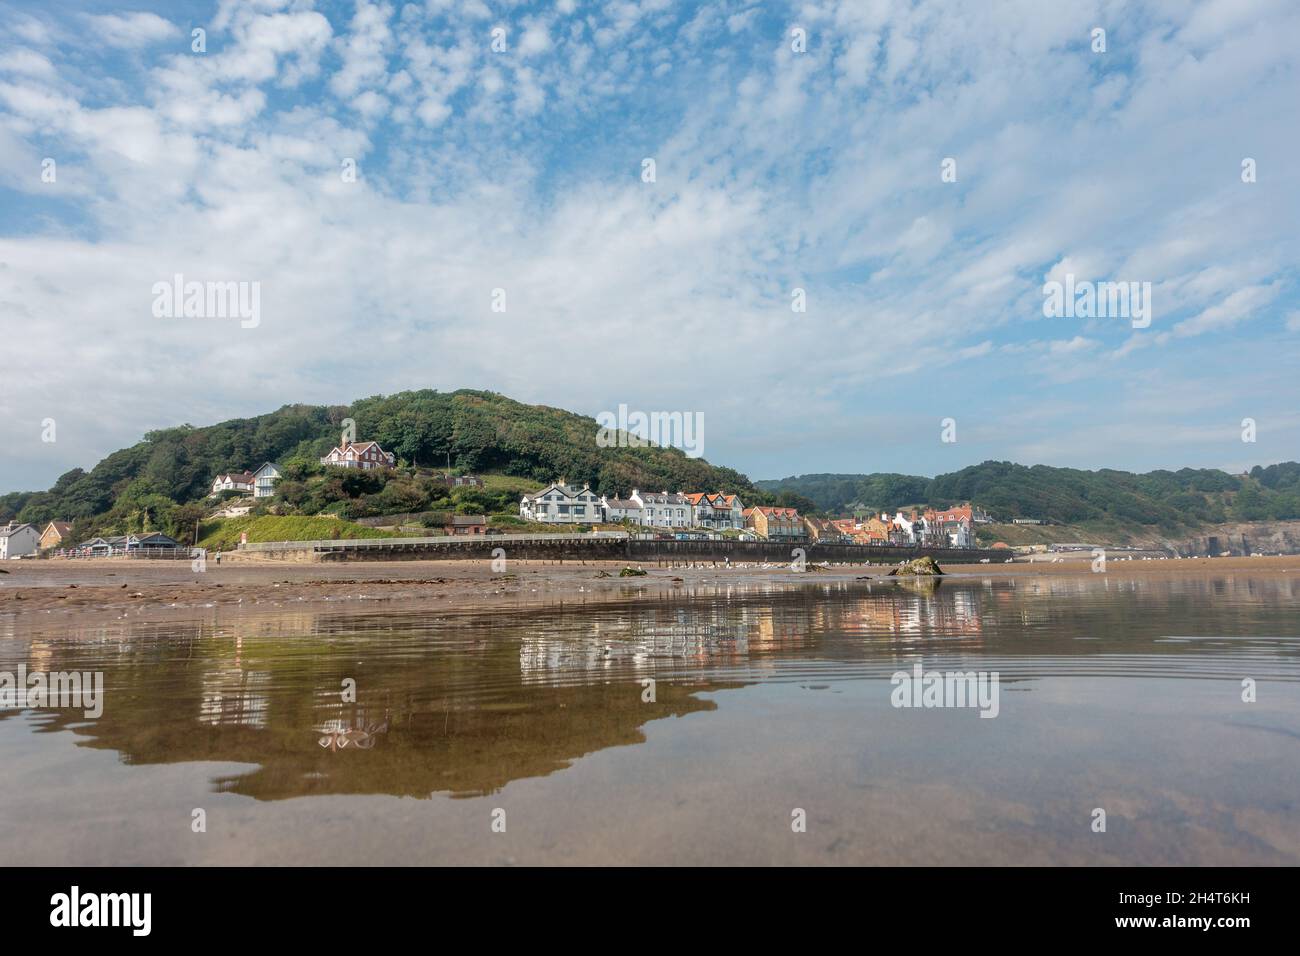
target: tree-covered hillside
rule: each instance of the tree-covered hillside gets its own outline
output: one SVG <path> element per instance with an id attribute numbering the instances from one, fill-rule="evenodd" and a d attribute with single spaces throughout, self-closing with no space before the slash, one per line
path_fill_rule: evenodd
<path id="1" fill-rule="evenodd" d="M 269 414 L 202 427 L 187 425 L 149 433 L 137 445 L 112 453 L 88 472 L 79 468 L 62 475 L 49 491 L 11 493 L 0 497 L 0 523 L 12 518 L 37 524 L 56 519 L 76 521 L 78 533 L 159 529 L 170 532 L 191 528 L 207 507 L 202 503 L 217 473 L 255 469 L 265 461 L 277 462 L 286 470 L 276 502 L 290 513 L 334 512 L 346 517 L 454 506 L 458 503 L 481 510 L 503 509 L 517 493 L 520 482 L 449 496 L 430 480 L 429 471 L 451 465 L 456 472 L 499 474 L 538 484 L 557 478 L 590 483 L 598 492 L 628 493 L 633 489 L 754 491 L 748 479 L 732 469 L 716 467 L 670 447 L 597 447 L 595 419 L 548 407 L 523 404 L 491 392 L 464 390 L 448 393 L 422 390 L 363 399 L 350 406 L 289 405 Z M 397 456 L 401 469 L 382 474 L 322 469 L 317 460 L 338 442 L 346 418 L 355 420 L 357 440 L 375 440 Z"/>
<path id="2" fill-rule="evenodd" d="M 1106 469 L 1095 471 L 989 461 L 948 474 L 930 478 L 892 474 L 851 475 L 813 474 L 755 483 L 761 488 L 772 493 L 786 491 L 807 497 L 827 512 L 888 511 L 911 505 L 945 506 L 962 501 L 974 501 L 998 519 L 1037 518 L 1063 524 L 1114 521 L 1173 530 L 1233 520 L 1279 520 L 1300 518 L 1300 464 L 1293 462 L 1255 468 L 1245 477 L 1213 469 L 1160 470 L 1142 474 Z"/>

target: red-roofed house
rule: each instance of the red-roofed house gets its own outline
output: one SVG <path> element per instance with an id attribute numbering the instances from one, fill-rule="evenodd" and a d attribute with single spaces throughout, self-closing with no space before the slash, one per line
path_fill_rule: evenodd
<path id="1" fill-rule="evenodd" d="M 366 442 L 346 442 L 332 449 L 328 455 L 320 459 L 320 464 L 367 470 L 395 467 L 396 459 L 392 453 L 384 451 L 376 441 Z"/>
<path id="2" fill-rule="evenodd" d="M 737 495 L 728 495 L 719 493 L 692 493 L 684 495 L 692 507 L 692 521 L 695 526 L 717 529 L 744 527 L 744 507 Z"/>

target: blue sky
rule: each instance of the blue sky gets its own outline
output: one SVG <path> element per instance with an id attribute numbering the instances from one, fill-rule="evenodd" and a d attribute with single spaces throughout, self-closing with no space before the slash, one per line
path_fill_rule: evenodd
<path id="1" fill-rule="evenodd" d="M 1300 458 L 1300 237 L 1300 9 L 1292 2 L 1102 2 L 542 3 L 249 1 L 244 2 L 0 3 L 0 349 L 7 374 L 0 395 L 0 491 L 36 489 L 158 427 L 258 414 L 291 402 L 334 403 L 411 388 L 482 388 L 591 414 L 619 408 L 703 413 L 705 457 L 760 478 L 818 471 L 940 473 L 990 458 L 1091 468 L 1242 467 Z M 196 281 L 259 283 L 262 315 L 255 329 L 222 318 L 156 318 L 152 286 L 177 274 Z M 1043 316 L 1043 283 L 1064 278 L 1151 283 L 1152 322 Z M 807 312 L 791 311 L 792 289 L 806 290 Z M 206 53 L 191 51 L 193 28 L 206 30 Z M 1257 441 L 1241 441 L 1243 418 L 1257 422 Z M 956 420 L 956 442 L 941 441 L 943 418 Z M 496 288 L 507 290 L 506 312 L 490 309 Z M 43 160 L 55 160 L 56 181 L 42 182 Z M 643 159 L 655 160 L 655 182 L 642 181 Z M 945 158 L 956 160 L 955 182 L 940 176 Z M 1106 51 L 1094 51 L 1093 29 L 1105 29 Z"/>

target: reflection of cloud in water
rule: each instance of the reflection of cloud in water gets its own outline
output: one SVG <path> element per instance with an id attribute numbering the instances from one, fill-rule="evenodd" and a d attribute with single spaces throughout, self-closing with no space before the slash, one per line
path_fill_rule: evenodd
<path id="1" fill-rule="evenodd" d="M 943 670 L 949 662 L 995 671 L 1037 698 L 1072 686 L 1051 679 L 1085 673 L 1104 678 L 1236 678 L 1243 669 L 1260 680 L 1300 681 L 1300 639 L 1291 604 L 1278 599 L 1295 588 L 1290 581 L 1109 581 L 1087 574 L 1075 579 L 948 579 L 928 588 L 895 581 L 813 583 L 796 589 L 727 587 L 683 589 L 662 599 L 464 614 L 395 609 L 223 617 L 217 623 L 147 624 L 107 621 L 73 634 L 0 644 L 0 653 L 45 662 L 46 669 L 106 670 L 107 706 L 102 720 L 84 724 L 53 713 L 47 726 L 72 730 L 86 748 L 115 749 L 127 764 L 228 760 L 258 767 L 212 782 L 218 789 L 265 799 L 351 793 L 412 795 L 491 793 L 518 779 L 550 775 L 595 752 L 644 743 L 652 721 L 717 710 L 719 700 L 703 692 L 780 681 L 818 686 L 880 679 L 918 659 Z M 1087 747 L 1064 722 L 1053 728 L 1053 746 Z M 1252 731 L 1243 745 L 1256 751 L 1285 736 Z M 357 703 L 340 701 L 340 680 L 357 678 Z M 643 702 L 639 680 L 657 679 L 657 701 Z M 1136 680 L 1098 684 L 1128 692 Z M 1237 641 L 1210 641 L 1211 634 L 1236 635 Z"/>

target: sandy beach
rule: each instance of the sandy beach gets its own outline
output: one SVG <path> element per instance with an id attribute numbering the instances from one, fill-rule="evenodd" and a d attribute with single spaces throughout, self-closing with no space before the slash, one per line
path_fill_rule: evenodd
<path id="1" fill-rule="evenodd" d="M 67 560 L 13 561 L 0 568 L 0 617 L 30 626 L 53 625 L 78 617 L 108 616 L 161 621 L 215 609 L 272 611 L 286 607 L 356 605 L 378 602 L 410 607 L 424 604 L 440 613 L 498 607 L 519 607 L 650 598 L 679 588 L 778 587 L 884 578 L 891 565 L 844 565 L 798 573 L 783 565 L 643 567 L 646 576 L 618 577 L 624 562 L 511 561 L 505 570 L 496 573 L 486 561 L 413 561 L 294 565 L 277 562 L 218 565 L 210 561 L 205 572 L 195 573 L 186 561 Z M 1177 576 L 1248 571 L 1252 574 L 1300 574 L 1300 555 L 1284 556 L 1195 558 L 1175 561 L 1109 560 L 1105 574 L 1112 578 Z M 1093 574 L 1090 559 L 1049 562 L 1018 562 L 992 565 L 949 564 L 944 570 L 947 577 L 1023 578 Z"/>

